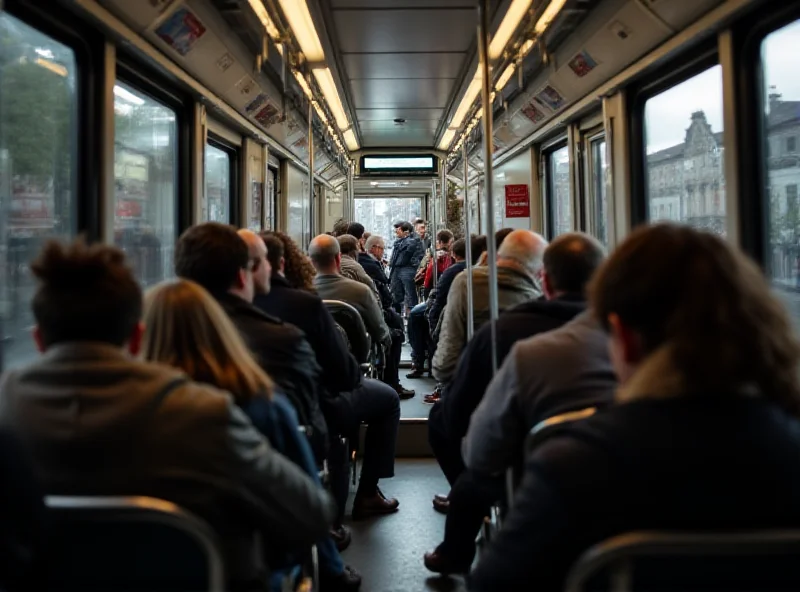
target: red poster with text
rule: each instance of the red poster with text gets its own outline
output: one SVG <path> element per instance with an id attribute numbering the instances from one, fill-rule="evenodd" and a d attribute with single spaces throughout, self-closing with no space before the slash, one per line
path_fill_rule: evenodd
<path id="1" fill-rule="evenodd" d="M 513 185 L 505 185 L 505 218 L 524 218 L 530 216 L 530 207 L 529 188 L 527 184 L 517 184 Z"/>

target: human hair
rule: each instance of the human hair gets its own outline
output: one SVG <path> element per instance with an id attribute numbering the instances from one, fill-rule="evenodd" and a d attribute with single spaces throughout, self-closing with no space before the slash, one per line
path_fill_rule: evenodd
<path id="1" fill-rule="evenodd" d="M 443 244 L 447 244 L 451 242 L 454 238 L 453 234 L 450 230 L 446 229 L 442 229 L 437 232 L 436 239 L 439 243 Z"/>
<path id="2" fill-rule="evenodd" d="M 280 230 L 263 231 L 261 235 L 268 247 L 268 258 L 274 270 L 278 268 L 272 261 L 270 243 L 266 243 L 266 237 L 272 237 L 278 239 L 283 245 L 282 255 L 284 259 L 284 276 L 287 282 L 294 288 L 310 292 L 315 292 L 313 282 L 316 272 L 309 259 L 289 235 Z"/>
<path id="3" fill-rule="evenodd" d="M 744 387 L 755 387 L 760 395 L 773 400 L 792 415 L 800 416 L 800 384 L 797 371 L 800 352 L 788 315 L 756 265 L 718 236 L 686 226 L 663 224 L 638 227 L 615 251 L 590 283 L 590 303 L 599 322 L 609 331 L 609 315 L 616 314 L 621 323 L 637 333 L 646 356 L 663 347 L 669 347 L 672 363 L 692 392 L 715 394 L 738 392 Z"/>
<path id="4" fill-rule="evenodd" d="M 238 403 L 244 403 L 258 396 L 272 397 L 273 382 L 256 361 L 237 330 L 225 312 L 212 296 L 197 283 L 184 279 L 179 279 L 161 283 L 147 291 L 145 298 L 145 332 L 142 350 L 145 360 L 163 363 L 182 370 L 194 381 L 205 383 L 230 392 Z"/>
<path id="5" fill-rule="evenodd" d="M 596 239 L 584 233 L 576 232 L 559 235 L 545 250 L 543 257 L 543 265 L 552 289 L 556 291 L 575 294 L 583 294 L 590 279 L 603 262 L 605 257 L 604 248 Z"/>
<path id="6" fill-rule="evenodd" d="M 393 226 L 395 228 L 400 228 L 402 231 L 407 232 L 413 232 L 414 228 L 409 222 L 405 221 L 398 221 L 400 222 L 396 222 Z"/>
<path id="7" fill-rule="evenodd" d="M 487 239 L 486 235 L 481 235 L 477 236 L 473 235 L 471 238 L 472 243 L 471 246 L 471 250 L 472 264 L 476 265 L 480 259 L 483 253 L 487 252 Z"/>
<path id="8" fill-rule="evenodd" d="M 512 228 L 503 228 L 495 232 L 495 239 L 496 249 L 499 250 L 506 237 L 515 230 Z"/>
<path id="9" fill-rule="evenodd" d="M 350 256 L 355 253 L 358 254 L 359 248 L 358 240 L 355 236 L 348 234 L 337 237 L 339 243 L 340 251 L 343 256 Z"/>
<path id="10" fill-rule="evenodd" d="M 363 237 L 365 230 L 364 226 L 360 223 L 356 222 L 351 222 L 348 227 L 346 234 L 354 236 L 358 241 Z"/>
<path id="11" fill-rule="evenodd" d="M 126 262 L 124 253 L 116 247 L 99 244 L 88 245 L 81 237 L 69 244 L 63 244 L 54 240 L 47 242 L 37 258 L 31 265 L 31 270 L 38 283 L 32 302 L 32 308 L 44 347 L 70 341 L 99 342 L 120 346 L 127 342 L 142 317 L 142 290 Z"/>
<path id="12" fill-rule="evenodd" d="M 248 268 L 250 261 L 248 245 L 238 234 L 234 227 L 216 222 L 207 222 L 189 228 L 182 234 L 177 243 L 175 251 L 175 270 L 177 276 L 191 280 L 199 284 L 213 295 L 217 296 L 225 293 L 235 286 L 240 270 Z"/>
<path id="13" fill-rule="evenodd" d="M 336 237 L 348 233 L 350 223 L 342 218 L 338 219 L 333 227 L 333 236 Z"/>
<path id="14" fill-rule="evenodd" d="M 316 269 L 327 269 L 331 267 L 336 259 L 336 255 L 340 254 L 340 248 L 338 240 L 325 235 L 320 235 L 311 241 L 309 248 L 309 256 Z"/>
<path id="15" fill-rule="evenodd" d="M 264 242 L 267 248 L 267 259 L 270 264 L 273 273 L 277 273 L 280 268 L 280 262 L 284 255 L 285 248 L 282 240 L 273 233 L 268 231 L 258 234 Z"/>
<path id="16" fill-rule="evenodd" d="M 461 238 L 456 240 L 453 244 L 452 248 L 452 252 L 455 257 L 459 259 L 466 259 L 466 243 L 465 239 Z"/>
<path id="17" fill-rule="evenodd" d="M 378 235 L 372 235 L 365 241 L 365 249 L 368 253 L 376 244 L 384 244 L 385 242 L 382 236 Z"/>

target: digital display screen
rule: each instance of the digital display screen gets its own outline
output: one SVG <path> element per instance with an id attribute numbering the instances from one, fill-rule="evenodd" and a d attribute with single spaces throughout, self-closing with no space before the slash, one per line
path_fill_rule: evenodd
<path id="1" fill-rule="evenodd" d="M 367 156 L 363 157 L 361 169 L 365 172 L 376 171 L 418 171 L 435 172 L 435 161 L 434 156 L 430 156 Z"/>

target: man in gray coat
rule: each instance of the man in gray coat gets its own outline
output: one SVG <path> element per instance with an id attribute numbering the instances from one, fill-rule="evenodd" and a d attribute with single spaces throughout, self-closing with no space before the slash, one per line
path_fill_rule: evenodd
<path id="1" fill-rule="evenodd" d="M 145 327 L 140 322 L 143 303 L 141 290 L 119 249 L 103 245 L 86 246 L 81 241 L 67 247 L 51 241 L 31 268 L 40 283 L 32 303 L 37 324 L 33 336 L 43 356 L 26 368 L 5 373 L 0 384 L 0 423 L 10 425 L 29 446 L 47 495 L 143 495 L 169 500 L 198 514 L 213 526 L 222 541 L 230 587 L 264 584 L 267 573 L 257 541 L 259 533 L 272 557 L 298 551 L 325 536 L 337 512 L 333 500 L 294 464 L 274 451 L 225 391 L 191 382 L 184 374 L 169 367 L 136 360 Z"/>
<path id="2" fill-rule="evenodd" d="M 541 274 L 543 254 L 548 242 L 538 234 L 527 230 L 517 229 L 508 234 L 501 244 L 497 254 L 498 306 L 500 311 L 518 304 L 541 297 L 542 293 L 538 282 Z M 433 360 L 433 374 L 440 383 L 449 383 L 453 377 L 460 356 L 467 342 L 467 270 L 459 274 L 453 281 L 442 317 L 442 323 L 438 345 Z M 472 268 L 474 325 L 475 332 L 489 319 L 489 268 L 481 266 Z"/>

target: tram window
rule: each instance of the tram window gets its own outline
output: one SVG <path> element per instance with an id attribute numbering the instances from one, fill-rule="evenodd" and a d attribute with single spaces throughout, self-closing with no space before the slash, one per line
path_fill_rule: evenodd
<path id="1" fill-rule="evenodd" d="M 647 100 L 645 106 L 646 170 L 647 187 L 646 192 L 648 217 L 651 221 L 668 219 L 725 235 L 725 180 L 724 176 L 722 68 L 716 65 Z"/>
<path id="2" fill-rule="evenodd" d="M 205 146 L 205 193 L 203 207 L 203 220 L 230 223 L 231 181 L 232 166 L 230 153 L 209 143 Z"/>
<path id="3" fill-rule="evenodd" d="M 0 337 L 4 368 L 19 366 L 36 357 L 36 349 L 30 332 L 34 323 L 30 303 L 36 285 L 29 268 L 45 241 L 51 238 L 67 239 L 75 235 L 77 222 L 74 202 L 77 131 L 76 60 L 72 49 L 7 14 L 0 14 L 0 144 Z"/>
<path id="4" fill-rule="evenodd" d="M 798 185 L 800 181 L 800 156 L 795 153 L 795 138 L 800 128 L 800 82 L 796 76 L 795 49 L 800 43 L 800 20 L 767 35 L 762 45 L 761 52 L 765 84 L 764 93 L 766 145 L 772 144 L 774 149 L 766 154 L 765 181 L 765 195 L 768 199 L 767 235 L 769 242 L 767 266 L 774 284 L 800 329 L 800 295 L 797 291 L 800 286 L 800 205 L 798 201 Z"/>
<path id="5" fill-rule="evenodd" d="M 173 275 L 173 258 L 177 227 L 176 219 L 177 201 L 176 181 L 177 139 L 177 121 L 175 111 L 118 80 L 114 88 L 115 100 L 115 178 L 116 196 L 115 219 L 115 241 L 125 252 L 143 287 L 151 286 Z"/>
<path id="6" fill-rule="evenodd" d="M 594 233 L 597 239 L 605 245 L 608 241 L 608 215 L 607 186 L 606 181 L 607 175 L 606 140 L 602 138 L 591 141 L 590 145 L 592 198 L 593 199 Z"/>
<path id="7" fill-rule="evenodd" d="M 553 227 L 552 237 L 572 231 L 572 208 L 570 191 L 569 168 L 569 148 L 565 146 L 550 153 L 547 158 L 548 162 L 549 186 L 549 203 L 552 214 L 551 219 Z"/>

